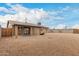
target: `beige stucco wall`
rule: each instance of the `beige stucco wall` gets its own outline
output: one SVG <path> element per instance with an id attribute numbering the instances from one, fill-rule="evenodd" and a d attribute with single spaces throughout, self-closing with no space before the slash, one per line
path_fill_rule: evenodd
<path id="1" fill-rule="evenodd" d="M 35 33 L 36 35 L 40 35 L 40 33 L 45 33 L 46 34 L 48 30 L 49 29 L 43 28 L 35 28 Z"/>
<path id="2" fill-rule="evenodd" d="M 34 28 L 34 35 L 40 35 L 40 28 Z"/>
<path id="3" fill-rule="evenodd" d="M 30 29 L 30 34 L 33 35 L 40 35 L 41 32 L 47 33 L 48 29 L 44 28 L 32 27 Z"/>
<path id="4" fill-rule="evenodd" d="M 31 27 L 31 33 L 30 31 L 31 35 L 40 35 L 40 28 L 35 27 Z"/>

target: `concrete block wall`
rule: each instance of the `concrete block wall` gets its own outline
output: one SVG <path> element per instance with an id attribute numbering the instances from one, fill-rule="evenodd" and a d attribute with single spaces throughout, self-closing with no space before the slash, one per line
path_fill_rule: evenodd
<path id="1" fill-rule="evenodd" d="M 73 29 L 53 29 L 52 32 L 55 33 L 73 33 Z"/>

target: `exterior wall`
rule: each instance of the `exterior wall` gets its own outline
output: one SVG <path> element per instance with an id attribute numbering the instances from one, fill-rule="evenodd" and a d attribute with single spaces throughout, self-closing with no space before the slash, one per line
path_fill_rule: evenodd
<path id="1" fill-rule="evenodd" d="M 34 27 L 30 27 L 31 31 L 30 29 L 30 35 L 37 35 L 38 31 L 38 28 Z"/>
<path id="2" fill-rule="evenodd" d="M 40 28 L 34 28 L 34 33 L 33 31 L 34 35 L 40 35 Z"/>
<path id="3" fill-rule="evenodd" d="M 31 30 L 31 35 L 41 35 L 39 34 L 43 32 L 46 33 L 47 31 L 47 29 L 43 28 L 32 27 Z"/>

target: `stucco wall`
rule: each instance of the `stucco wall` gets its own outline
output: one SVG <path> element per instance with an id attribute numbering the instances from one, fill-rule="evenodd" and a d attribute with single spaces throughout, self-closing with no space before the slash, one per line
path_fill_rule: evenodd
<path id="1" fill-rule="evenodd" d="M 40 28 L 34 28 L 34 33 L 35 35 L 39 35 L 40 33 Z"/>
<path id="2" fill-rule="evenodd" d="M 46 33 L 47 31 L 47 29 L 45 28 L 43 28 L 31 27 L 31 35 L 41 35 L 39 34 L 43 32 Z"/>

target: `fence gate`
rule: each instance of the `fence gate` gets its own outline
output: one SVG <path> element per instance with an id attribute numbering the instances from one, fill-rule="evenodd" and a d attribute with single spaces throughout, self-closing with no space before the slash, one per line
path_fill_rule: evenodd
<path id="1" fill-rule="evenodd" d="M 4 37 L 8 37 L 12 36 L 14 32 L 13 28 L 2 28 L 1 31 L 1 36 Z"/>
<path id="2" fill-rule="evenodd" d="M 75 29 L 74 28 L 73 33 L 79 33 L 79 29 Z"/>

